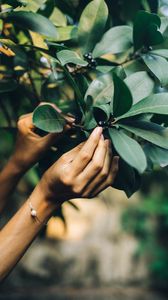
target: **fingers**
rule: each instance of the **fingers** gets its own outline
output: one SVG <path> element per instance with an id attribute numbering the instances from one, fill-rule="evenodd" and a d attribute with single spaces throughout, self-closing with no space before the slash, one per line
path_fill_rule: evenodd
<path id="1" fill-rule="evenodd" d="M 92 182 L 89 186 L 90 190 L 91 189 L 93 185 L 95 188 L 95 183 L 97 184 L 98 181 L 103 168 L 104 168 L 104 164 L 106 159 L 107 151 L 108 153 L 107 142 L 103 140 L 105 139 L 102 136 L 101 139 L 100 139 L 97 147 L 92 158 L 92 159 L 83 171 L 78 177 L 78 180 L 84 184 L 84 188 L 86 188 L 86 184 L 87 186 L 92 180 Z"/>
<path id="2" fill-rule="evenodd" d="M 88 164 L 92 158 L 95 151 L 97 147 L 102 133 L 102 128 L 100 127 L 98 127 L 94 129 L 94 130 L 82 148 L 75 159 L 74 160 L 72 166 L 75 175 L 76 175 L 83 171 L 84 169 Z"/>
<path id="3" fill-rule="evenodd" d="M 66 119 L 67 123 L 66 123 L 62 132 L 60 133 L 49 133 L 42 137 L 35 132 L 35 128 L 36 128 L 33 123 L 32 120 L 33 113 L 29 113 L 29 114 L 22 115 L 19 119 L 18 124 L 18 128 L 20 132 L 24 133 L 28 133 L 28 132 L 35 136 L 40 138 L 41 142 L 45 144 L 46 146 L 50 146 L 65 132 L 71 128 L 73 123 L 75 120 L 74 118 L 68 117 Z"/>
<path id="4" fill-rule="evenodd" d="M 85 189 L 84 192 L 84 196 L 92 192 L 96 187 L 101 185 L 107 178 L 109 174 L 111 166 L 112 160 L 112 152 L 111 145 L 109 140 L 107 140 L 105 141 L 106 153 L 103 166 L 97 175 L 92 181 Z M 101 155 L 99 158 L 99 162 L 100 160 Z"/>
<path id="5" fill-rule="evenodd" d="M 82 148 L 84 146 L 85 142 L 83 142 L 81 143 L 71 150 L 62 155 L 62 157 L 61 157 L 64 162 L 68 163 L 73 161 L 76 157 Z M 72 168 L 71 169 L 72 171 Z"/>
<path id="6" fill-rule="evenodd" d="M 32 122 L 32 115 L 34 114 L 30 113 L 29 114 L 23 115 L 20 117 L 17 124 L 18 128 L 19 131 L 27 133 L 26 132 L 29 130 L 33 131 L 35 128 L 35 127 Z"/>
<path id="7" fill-rule="evenodd" d="M 97 186 L 91 193 L 91 197 L 95 197 L 97 195 L 102 191 L 106 189 L 107 187 L 112 186 L 113 183 L 117 174 L 119 167 L 119 158 L 118 156 L 114 156 L 112 160 L 111 166 L 109 172 L 109 173 L 107 177 L 99 186 L 97 184 Z"/>

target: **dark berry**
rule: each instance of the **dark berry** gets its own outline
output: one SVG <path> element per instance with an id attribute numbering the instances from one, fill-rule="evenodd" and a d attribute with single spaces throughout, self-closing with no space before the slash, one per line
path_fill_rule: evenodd
<path id="1" fill-rule="evenodd" d="M 88 54 L 84 54 L 84 58 L 88 58 Z"/>
<path id="2" fill-rule="evenodd" d="M 98 125 L 103 127 L 104 125 L 105 127 L 106 123 L 105 121 L 100 121 L 99 120 Z"/>
<path id="3" fill-rule="evenodd" d="M 88 54 L 88 60 L 92 61 L 90 60 L 92 60 L 92 55 L 90 54 Z"/>

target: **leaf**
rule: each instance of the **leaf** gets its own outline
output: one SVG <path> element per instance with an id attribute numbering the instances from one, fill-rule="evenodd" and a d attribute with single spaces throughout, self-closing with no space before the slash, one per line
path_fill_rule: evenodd
<path id="1" fill-rule="evenodd" d="M 125 114 L 117 118 L 120 119 L 126 118 L 137 115 L 145 113 L 149 113 L 164 114 L 168 115 L 168 93 L 159 93 L 161 94 L 156 94 L 148 96 L 148 97 L 143 99 L 131 107 L 131 109 Z"/>
<path id="2" fill-rule="evenodd" d="M 108 121 L 110 116 L 111 108 L 110 110 L 110 105 L 108 104 L 103 104 L 101 105 L 93 106 L 93 111 L 94 117 L 97 122 L 104 121 Z"/>
<path id="3" fill-rule="evenodd" d="M 137 171 L 126 163 L 123 159 L 120 158 L 119 163 L 119 169 L 116 176 L 115 180 L 113 184 L 113 187 L 120 190 L 123 190 L 126 194 L 128 198 L 132 196 L 140 187 L 141 183 L 141 177 Z"/>
<path id="4" fill-rule="evenodd" d="M 124 161 L 134 168 L 140 173 L 143 173 L 145 170 L 147 166 L 146 158 L 144 153 L 141 147 L 137 142 L 121 131 L 112 128 L 110 129 L 109 130 L 109 134 L 115 149 L 116 149 L 117 152 L 121 157 Z"/>
<path id="5" fill-rule="evenodd" d="M 26 2 L 26 3 L 25 7 L 18 8 L 14 11 L 28 11 L 37 12 L 40 7 L 43 6 L 46 0 L 29 0 L 24 2 Z M 12 1 L 13 3 L 13 0 L 9 0 Z"/>
<path id="6" fill-rule="evenodd" d="M 147 55 L 143 55 L 142 58 L 144 62 L 149 69 L 152 73 L 160 82 L 162 86 L 164 86 L 168 84 L 168 74 L 167 70 L 168 68 L 168 64 L 167 60 L 162 57 L 156 55 L 146 54 Z"/>
<path id="7" fill-rule="evenodd" d="M 159 30 L 157 25 L 152 23 L 152 24 L 149 25 L 148 32 L 148 36 L 149 42 L 148 40 L 149 45 L 154 45 L 161 44 L 164 40 L 162 34 Z"/>
<path id="8" fill-rule="evenodd" d="M 121 53 L 131 48 L 132 46 L 133 41 L 132 40 L 132 28 L 129 26 L 116 26 L 107 31 L 103 36 L 101 40 L 95 47 L 93 51 L 93 57 L 99 57 L 103 55 L 111 53 L 114 54 Z"/>
<path id="9" fill-rule="evenodd" d="M 76 52 L 69 50 L 63 50 L 57 53 L 57 55 L 58 60 L 59 60 L 63 66 L 69 63 L 71 63 L 82 66 L 86 66 L 89 64 L 86 61 L 81 58 L 80 57 Z"/>
<path id="10" fill-rule="evenodd" d="M 148 53 L 151 55 L 156 55 L 161 56 L 168 59 L 168 49 L 156 49 L 158 50 L 153 50 Z"/>
<path id="11" fill-rule="evenodd" d="M 81 74 L 76 74 L 75 79 L 75 81 L 79 88 L 83 97 L 83 99 L 89 86 L 89 84 L 85 76 Z"/>
<path id="12" fill-rule="evenodd" d="M 55 3 L 55 1 L 53 0 L 44 0 L 44 1 L 43 5 L 40 6 L 38 10 L 36 10 L 36 12 L 48 18 L 50 17 L 54 9 Z"/>
<path id="13" fill-rule="evenodd" d="M 135 52 L 143 46 L 150 46 L 158 44 L 164 41 L 161 33 L 158 29 L 160 28 L 161 22 L 161 21 L 158 15 L 149 13 L 144 11 L 139 11 L 135 19 L 133 29 L 133 36 Z"/>
<path id="14" fill-rule="evenodd" d="M 11 22 L 24 29 L 30 30 L 36 32 L 37 32 L 45 36 L 53 38 L 57 38 L 57 31 L 56 27 L 52 24 L 50 20 L 49 20 L 45 17 L 39 14 L 31 12 L 23 11 L 16 11 L 18 12 L 13 12 L 9 13 L 6 19 L 7 22 Z"/>
<path id="15" fill-rule="evenodd" d="M 128 111 L 131 108 L 133 100 L 132 97 L 131 93 L 129 89 L 123 80 L 121 80 L 115 73 L 113 74 L 114 88 L 113 107 L 113 113 L 114 117 L 117 117 L 122 115 Z"/>
<path id="16" fill-rule="evenodd" d="M 114 63 L 106 59 L 101 58 L 97 58 L 96 60 L 97 64 L 96 70 L 102 73 L 108 73 L 113 69 L 116 67 L 116 63 Z"/>
<path id="17" fill-rule="evenodd" d="M 95 45 L 100 39 L 104 31 L 108 16 L 108 9 L 106 4 L 104 0 L 93 0 L 87 5 L 82 14 L 79 23 L 78 32 L 79 44 L 81 48 L 83 54 L 87 53 L 93 50 L 93 49 Z"/>
<path id="18" fill-rule="evenodd" d="M 53 104 L 42 104 L 35 109 L 33 115 L 33 124 L 38 128 L 46 132 L 55 133 L 59 133 L 63 131 L 63 128 L 66 122 L 65 120 L 56 109 Z"/>
<path id="19" fill-rule="evenodd" d="M 113 96 L 114 88 L 113 80 L 112 77 L 112 73 L 108 73 L 100 76 L 96 79 L 92 81 L 85 95 L 85 101 L 88 95 L 90 95 L 94 99 L 94 103 L 99 103 L 103 104 L 108 103 L 110 102 Z"/>
<path id="20" fill-rule="evenodd" d="M 21 7 L 22 6 L 26 6 L 27 2 L 23 0 L 14 0 L 16 1 L 12 0 L 1 0 L 2 5 L 3 4 L 7 4 L 13 7 L 14 8 Z"/>
<path id="21" fill-rule="evenodd" d="M 149 77 L 148 73 L 144 71 L 140 71 L 132 74 L 125 79 L 124 81 L 129 88 L 131 92 L 133 98 L 133 102 L 134 104 L 138 102 L 144 98 L 148 96 L 153 93 L 154 87 L 154 81 Z"/>
<path id="22" fill-rule="evenodd" d="M 56 26 L 61 27 L 65 27 L 67 24 L 67 20 L 65 15 L 56 7 L 54 7 L 54 9 L 49 19 L 50 19 L 51 22 Z"/>
<path id="23" fill-rule="evenodd" d="M 168 132 L 165 128 L 161 126 L 151 122 L 141 121 L 130 121 L 130 122 L 119 124 L 120 127 L 142 138 L 143 139 L 148 141 L 165 149 L 168 149 Z"/>
<path id="24" fill-rule="evenodd" d="M 68 25 L 70 26 L 63 27 L 59 27 L 57 28 L 58 36 L 56 40 L 57 41 L 66 41 L 74 39 L 77 37 L 77 26 L 76 26 Z"/>
<path id="25" fill-rule="evenodd" d="M 164 167 L 168 165 L 168 150 L 164 149 L 160 147 L 158 147 L 148 143 L 149 144 L 145 145 L 144 150 L 147 157 L 147 158 L 151 160 L 153 164 L 158 165 L 162 167 Z"/>
<path id="26" fill-rule="evenodd" d="M 62 68 L 63 68 L 65 75 L 65 76 L 67 80 L 70 84 L 74 90 L 75 94 L 76 98 L 75 96 L 76 103 L 82 115 L 83 115 L 85 108 L 85 102 L 81 92 L 73 77 L 71 75 L 66 68 L 66 67 L 63 66 Z"/>
<path id="27" fill-rule="evenodd" d="M 151 9 L 151 12 L 157 13 L 159 6 L 159 1 L 158 0 L 152 1 L 154 0 L 148 0 L 149 5 Z"/>
<path id="28" fill-rule="evenodd" d="M 18 84 L 15 80 L 3 81 L 1 79 L 0 84 L 0 93 L 10 92 L 14 90 L 18 87 Z"/>

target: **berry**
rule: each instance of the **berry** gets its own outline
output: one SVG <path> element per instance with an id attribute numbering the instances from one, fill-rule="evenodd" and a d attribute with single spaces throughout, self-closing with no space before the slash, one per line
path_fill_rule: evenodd
<path id="1" fill-rule="evenodd" d="M 105 126 L 106 126 L 106 122 L 104 121 L 100 121 L 99 120 L 98 125 L 102 127 Z"/>
<path id="2" fill-rule="evenodd" d="M 84 54 L 84 58 L 88 59 L 86 58 L 88 58 L 88 54 Z"/>

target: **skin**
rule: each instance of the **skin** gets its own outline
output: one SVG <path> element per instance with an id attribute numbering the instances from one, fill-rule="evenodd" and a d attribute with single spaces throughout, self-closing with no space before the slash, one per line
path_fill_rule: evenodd
<path id="1" fill-rule="evenodd" d="M 52 215 L 53 211 L 58 208 L 65 202 L 73 198 L 91 198 L 95 196 L 107 187 L 112 185 L 118 170 L 118 157 L 113 157 L 109 141 L 103 139 L 101 127 L 97 127 L 92 133 L 87 141 L 79 145 L 65 154 L 50 167 L 43 176 L 39 183 L 24 204 L 5 226 L 0 232 L 0 282 L 6 277 L 18 262 L 44 225 Z M 21 177 L 32 165 L 36 163 L 45 152 L 59 136 L 55 134 L 49 134 L 44 137 L 40 137 L 35 133 L 31 115 L 27 115 L 18 121 L 18 135 L 15 150 L 8 163 L 0 175 L 0 183 L 2 192 L 0 197 L 1 211 L 5 205 L 7 199 Z M 32 217 L 30 211 L 30 200 L 33 207 L 37 212 L 37 218 Z M 64 129 L 64 131 L 68 129 L 74 120 L 68 120 L 69 124 Z"/>

